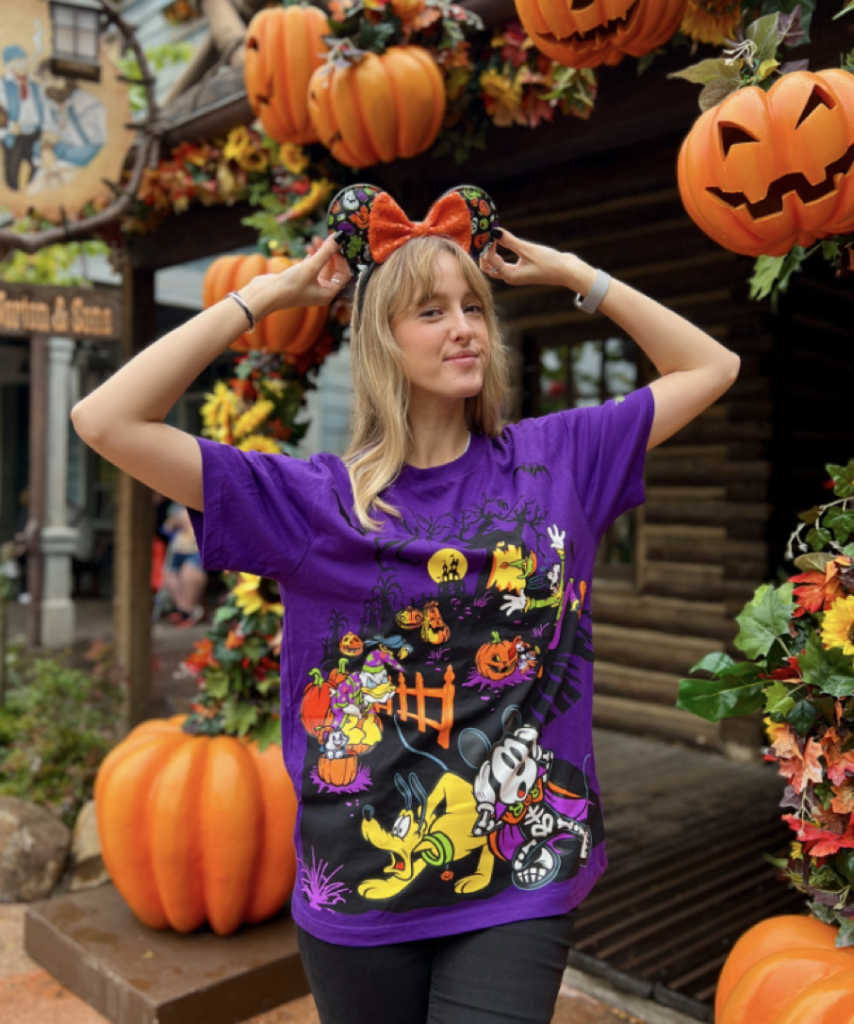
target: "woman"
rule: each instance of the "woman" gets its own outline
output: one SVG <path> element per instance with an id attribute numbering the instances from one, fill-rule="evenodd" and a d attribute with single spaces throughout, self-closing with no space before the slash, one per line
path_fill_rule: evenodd
<path id="1" fill-rule="evenodd" d="M 191 508 L 205 570 L 239 569 L 278 580 L 286 610 L 282 648 L 282 736 L 285 762 L 301 801 L 296 840 L 300 867 L 292 904 L 304 961 L 324 1024 L 518 1021 L 546 1024 L 551 1018 L 569 944 L 573 912 L 607 865 L 591 739 L 592 683 L 590 584 L 597 541 L 617 516 L 643 500 L 643 455 L 711 405 L 735 380 L 740 360 L 682 318 L 576 258 L 498 230 L 490 197 L 468 185 L 441 197 L 421 225 L 412 225 L 388 196 L 367 185 L 340 192 L 330 208 L 330 226 L 339 229 L 315 254 L 279 275 L 262 276 L 146 350 L 76 407 L 72 416 L 80 435 L 107 459 Z M 306 462 L 238 450 L 188 436 L 161 422 L 183 391 L 248 325 L 275 309 L 329 302 L 354 271 L 360 275 L 350 341 L 355 397 L 353 444 L 345 460 L 321 454 Z M 581 308 L 600 309 L 640 344 L 662 376 L 624 400 L 501 427 L 508 376 L 488 279 L 568 288 L 585 297 Z"/>

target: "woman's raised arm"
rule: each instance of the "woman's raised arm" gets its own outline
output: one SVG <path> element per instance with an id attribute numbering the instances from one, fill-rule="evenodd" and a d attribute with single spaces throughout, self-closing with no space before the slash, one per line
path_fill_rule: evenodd
<path id="1" fill-rule="evenodd" d="M 730 387 L 738 375 L 741 359 L 706 333 L 666 307 L 617 280 L 612 280 L 599 309 L 632 337 L 650 359 L 662 377 L 650 384 L 656 406 L 648 446 L 653 449 L 705 410 Z M 513 284 L 543 284 L 562 285 L 586 297 L 594 282 L 597 271 L 574 255 L 518 239 L 502 228 L 500 244 L 518 255 L 518 262 L 508 263 L 491 249 L 481 260 L 482 267 L 493 276 Z"/>
<path id="2" fill-rule="evenodd" d="M 199 374 L 247 329 L 247 317 L 241 306 L 227 297 L 148 347 L 72 408 L 71 419 L 80 438 L 106 459 L 155 490 L 190 508 L 203 511 L 202 458 L 195 436 L 164 424 L 165 416 Z M 240 294 L 258 321 L 273 310 L 329 303 L 351 275 L 333 237 L 328 238 L 314 255 L 278 274 L 260 275 L 243 288 Z"/>

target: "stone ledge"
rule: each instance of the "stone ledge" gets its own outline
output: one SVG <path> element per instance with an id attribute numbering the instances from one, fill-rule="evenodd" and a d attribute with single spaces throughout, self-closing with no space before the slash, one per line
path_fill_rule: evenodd
<path id="1" fill-rule="evenodd" d="M 211 1024 L 235 1024 L 309 992 L 298 950 L 295 925 L 286 914 L 223 939 L 206 930 L 189 935 L 149 929 L 136 920 L 112 884 L 92 890 L 63 896 L 26 907 L 24 945 L 30 957 L 114 1024 L 182 1024 L 196 1020 Z"/>

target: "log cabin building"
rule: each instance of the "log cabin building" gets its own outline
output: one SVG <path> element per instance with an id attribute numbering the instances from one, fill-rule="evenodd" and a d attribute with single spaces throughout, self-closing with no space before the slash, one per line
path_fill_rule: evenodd
<path id="1" fill-rule="evenodd" d="M 487 189 L 497 204 L 501 223 L 523 237 L 571 251 L 679 311 L 742 356 L 742 372 L 731 391 L 695 422 L 649 455 L 646 504 L 615 527 L 603 546 L 593 600 L 596 653 L 595 722 L 602 726 L 722 750 L 737 758 L 756 758 L 761 740 L 758 720 L 732 720 L 716 726 L 675 708 L 678 680 L 709 650 L 731 650 L 737 627 L 734 618 L 759 584 L 777 578 L 797 512 L 821 502 L 825 462 L 846 462 L 854 453 L 850 397 L 854 376 L 851 348 L 854 288 L 817 259 L 795 277 L 777 312 L 747 297 L 752 260 L 719 247 L 695 226 L 682 206 L 676 182 L 676 161 L 681 142 L 698 114 L 697 87 L 665 76 L 692 61 L 685 49 L 660 55 L 641 77 L 634 59 L 601 71 L 595 111 L 587 122 L 561 117 L 534 130 L 521 127 L 491 129 L 489 148 L 458 168 L 451 160 L 418 158 L 353 172 L 353 180 L 369 180 L 389 189 L 416 220 L 444 190 L 469 179 Z M 643 355 L 605 318 L 576 310 L 571 293 L 551 288 L 504 288 L 496 294 L 506 335 L 518 358 L 512 415 L 530 416 L 579 403 L 595 402 L 648 381 L 654 372 Z M 130 239 L 126 289 L 130 307 L 145 310 L 154 269 L 251 243 L 252 234 L 238 223 L 247 210 L 193 210 L 155 234 Z M 164 143 L 218 134 L 251 118 L 238 66 L 191 86 L 163 110 Z M 813 24 L 813 42 L 794 55 L 810 57 L 813 69 L 838 65 L 840 53 L 854 46 L 851 28 L 820 9 Z M 462 0 L 494 27 L 514 17 L 512 0 Z M 143 314 L 127 352 L 149 340 Z"/>

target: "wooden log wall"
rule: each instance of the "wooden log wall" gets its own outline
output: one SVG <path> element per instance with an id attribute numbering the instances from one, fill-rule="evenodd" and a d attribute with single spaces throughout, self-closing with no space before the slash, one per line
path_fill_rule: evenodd
<path id="1" fill-rule="evenodd" d="M 647 501 L 637 521 L 635 582 L 596 581 L 593 602 L 596 658 L 594 720 L 599 725 L 722 749 L 743 757 L 760 743 L 757 723 L 715 726 L 674 708 L 679 678 L 708 651 L 729 649 L 737 629 L 733 617 L 768 574 L 770 561 L 766 530 L 771 513 L 769 443 L 772 437 L 770 359 L 775 345 L 774 324 L 765 307 L 747 301 L 747 282 L 753 262 L 718 247 L 696 228 L 684 212 L 675 183 L 675 165 L 681 135 L 557 167 L 532 179 L 490 184 L 504 226 L 524 237 L 570 251 L 672 307 L 741 355 L 742 375 L 727 397 L 647 457 Z M 621 333 L 608 320 L 576 310 L 570 294 L 560 289 L 503 289 L 497 295 L 506 331 L 523 349 L 523 413 L 537 414 L 539 356 L 544 347 L 608 337 Z M 654 372 L 641 357 L 642 378 L 652 379 Z"/>

